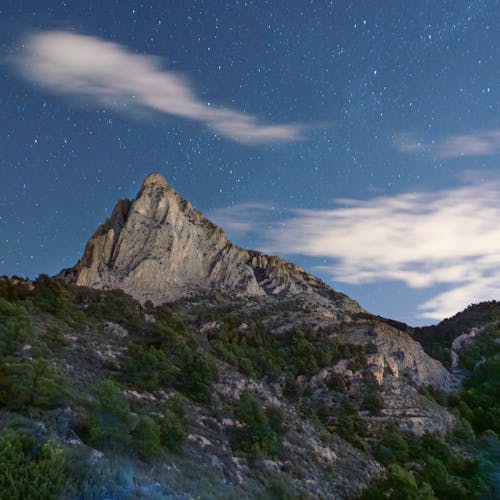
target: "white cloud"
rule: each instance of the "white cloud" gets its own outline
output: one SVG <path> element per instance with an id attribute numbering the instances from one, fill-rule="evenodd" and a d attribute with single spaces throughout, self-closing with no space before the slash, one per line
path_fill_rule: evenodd
<path id="1" fill-rule="evenodd" d="M 84 96 L 102 104 L 132 111 L 140 106 L 164 113 L 202 122 L 226 137 L 245 143 L 258 143 L 297 140 L 301 138 L 301 126 L 294 124 L 268 125 L 260 123 L 256 117 L 223 107 L 212 106 L 196 97 L 185 79 L 173 72 L 162 69 L 158 57 L 135 54 L 120 45 L 97 38 L 61 31 L 52 31 L 33 35 L 24 43 L 25 49 L 13 60 L 24 75 L 38 82 L 53 91 L 74 96 Z"/>
<path id="2" fill-rule="evenodd" d="M 415 133 L 404 132 L 396 134 L 392 139 L 393 146 L 399 151 L 405 153 L 413 153 L 426 152 L 440 158 L 453 158 L 473 156 L 490 156 L 500 154 L 500 129 L 493 129 L 491 130 L 479 131 L 466 134 L 453 135 L 446 137 L 439 141 L 434 141 L 430 144 L 426 144 L 418 138 Z"/>
<path id="3" fill-rule="evenodd" d="M 450 158 L 468 156 L 490 156 L 500 153 L 500 129 L 491 130 L 468 134 L 450 136 L 437 145 L 436 151 L 437 155 L 443 158 Z"/>
<path id="4" fill-rule="evenodd" d="M 444 285 L 449 290 L 439 294 L 419 306 L 420 315 L 425 318 L 440 319 L 452 315 L 473 302 L 500 298 L 500 181 L 432 192 L 403 193 L 392 197 L 380 197 L 367 200 L 336 200 L 336 206 L 329 210 L 295 210 L 266 227 L 261 223 L 263 207 L 256 211 L 249 208 L 239 211 L 228 209 L 225 213 L 227 223 L 231 217 L 239 224 L 232 227 L 247 232 L 266 230 L 265 251 L 281 254 L 297 254 L 325 259 L 326 263 L 315 270 L 330 275 L 334 281 L 354 284 L 398 280 L 413 288 L 430 288 L 436 285 Z"/>
<path id="5" fill-rule="evenodd" d="M 420 141 L 417 135 L 413 132 L 401 132 L 393 136 L 392 141 L 395 148 L 400 151 L 406 153 L 416 153 L 425 151 L 426 149 L 425 145 Z"/>

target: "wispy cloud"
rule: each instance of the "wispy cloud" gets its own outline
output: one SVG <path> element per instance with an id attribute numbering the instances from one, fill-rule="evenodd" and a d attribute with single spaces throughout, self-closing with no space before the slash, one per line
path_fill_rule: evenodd
<path id="1" fill-rule="evenodd" d="M 402 152 L 409 153 L 415 153 L 425 151 L 426 147 L 418 138 L 417 134 L 413 132 L 402 132 L 394 135 L 392 139 L 393 146 L 398 150 Z"/>
<path id="2" fill-rule="evenodd" d="M 427 143 L 419 139 L 415 133 L 404 132 L 396 134 L 392 139 L 393 146 L 399 151 L 405 153 L 415 153 L 426 152 L 440 158 L 453 158 L 473 156 L 490 156 L 500 154 L 500 129 L 494 129 L 492 130 L 480 131 L 467 134 L 453 135 L 446 137 L 441 140 Z"/>
<path id="3" fill-rule="evenodd" d="M 122 46 L 99 38 L 61 31 L 52 31 L 32 35 L 24 43 L 25 48 L 13 61 L 24 75 L 35 80 L 54 92 L 75 96 L 82 96 L 102 104 L 132 111 L 140 106 L 164 113 L 202 122 L 225 137 L 245 143 L 259 143 L 297 140 L 301 138 L 301 126 L 294 124 L 269 125 L 261 123 L 257 117 L 223 107 L 218 107 L 201 101 L 194 93 L 184 78 L 173 72 L 162 69 L 160 60 L 155 57 L 133 53 Z"/>
<path id="4" fill-rule="evenodd" d="M 334 281 L 354 284 L 398 280 L 413 288 L 428 288 L 445 284 L 449 291 L 437 295 L 419 306 L 420 314 L 424 318 L 440 319 L 451 315 L 474 301 L 500 299 L 500 181 L 428 193 L 424 192 L 402 194 L 391 197 L 379 197 L 368 200 L 336 199 L 336 206 L 329 210 L 291 210 L 287 216 L 275 218 L 273 224 L 261 224 L 263 208 L 242 210 L 226 209 L 226 222 L 234 215 L 234 230 L 245 232 L 265 231 L 264 247 L 266 251 L 281 254 L 297 254 L 321 258 L 327 263 L 315 270 L 331 276 Z"/>
<path id="5" fill-rule="evenodd" d="M 436 146 L 436 153 L 443 158 L 450 158 L 466 156 L 488 156 L 500 153 L 500 129 L 462 135 L 457 135 L 446 138 Z"/>

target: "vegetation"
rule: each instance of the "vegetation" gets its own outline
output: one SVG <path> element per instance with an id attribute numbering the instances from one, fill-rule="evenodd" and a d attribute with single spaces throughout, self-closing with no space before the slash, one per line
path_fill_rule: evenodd
<path id="1" fill-rule="evenodd" d="M 50 442 L 40 443 L 28 436 L 9 429 L 0 436 L 0 498 L 12 500 L 24 500 L 29 499 L 38 500 L 55 499 L 63 487 L 66 477 L 66 472 L 61 453 Z"/>
<path id="2" fill-rule="evenodd" d="M 104 292 L 74 286 L 41 275 L 31 286 L 0 279 L 0 498 L 55 498 L 63 491 L 79 492 L 79 483 L 73 479 L 77 471 L 82 471 L 82 483 L 96 498 L 105 494 L 95 484 L 95 471 L 84 476 L 88 463 L 74 460 L 45 436 L 9 428 L 11 418 L 35 419 L 52 432 L 68 404 L 77 423 L 77 433 L 84 443 L 114 456 L 133 456 L 149 463 L 162 454 L 181 453 L 188 433 L 189 415 L 193 406 L 219 410 L 209 398 L 217 375 L 214 354 L 255 379 L 284 376 L 284 395 L 302 409 L 309 399 L 299 378 L 347 357 L 349 369 L 360 370 L 375 347 L 342 343 L 312 331 L 295 330 L 274 337 L 255 325 L 242 332 L 237 331 L 238 319 L 234 314 L 225 316 L 223 330 L 209 337 L 210 349 L 191 331 L 171 308 L 139 304 L 121 291 Z M 343 403 L 337 415 L 323 415 L 320 407 L 314 416 L 310 407 L 305 414 L 320 418 L 333 431 L 386 466 L 387 474 L 364 492 L 364 498 L 430 499 L 435 498 L 488 498 L 488 490 L 492 491 L 487 460 L 478 455 L 488 448 L 489 458 L 499 463 L 496 435 L 500 435 L 500 327 L 493 321 L 461 356 L 460 363 L 467 374 L 462 393 L 448 400 L 430 391 L 422 391 L 430 398 L 447 405 L 460 419 L 454 434 L 446 437 L 424 435 L 420 440 L 400 433 L 395 426 L 390 426 L 376 438 L 367 429 L 364 416 L 380 414 L 384 403 L 379 387 L 370 385 L 360 405 L 349 403 L 346 394 L 350 384 L 342 375 L 333 373 L 325 383 Z M 243 394 L 233 413 L 241 426 L 234 429 L 230 446 L 252 459 L 281 456 L 287 429 L 283 413 L 278 407 L 265 405 L 251 394 Z M 115 341 L 118 353 L 109 364 L 96 357 L 96 352 L 104 343 L 112 345 L 104 326 L 109 322 L 125 327 L 127 335 Z M 293 498 L 297 496 L 280 475 L 261 482 L 269 498 Z M 434 340 L 433 347 L 443 355 L 447 352 L 445 343 Z M 71 362 L 76 360 L 86 368 L 75 374 Z M 146 321 L 144 311 L 155 316 L 155 322 Z M 149 392 L 153 398 L 140 397 Z"/>
<path id="3" fill-rule="evenodd" d="M 272 335 L 260 330 L 251 330 L 240 333 L 235 330 L 232 322 L 226 322 L 223 330 L 209 340 L 215 351 L 222 359 L 236 367 L 242 372 L 250 376 L 258 378 L 265 376 L 272 378 L 285 373 L 294 377 L 312 372 L 322 367 L 328 366 L 342 358 L 352 358 L 355 365 L 362 366 L 367 346 L 341 343 L 320 335 L 314 331 L 304 332 L 298 328 L 280 336 Z"/>
<path id="4" fill-rule="evenodd" d="M 188 429 L 188 424 L 183 406 L 179 400 L 174 400 L 170 406 L 165 409 L 159 424 L 160 426 L 160 441 L 162 446 L 171 451 L 179 453 L 186 438 Z"/>
<path id="5" fill-rule="evenodd" d="M 387 429 L 381 436 L 374 449 L 374 457 L 389 468 L 387 475 L 365 492 L 365 498 L 409 498 L 448 498 L 452 499 L 481 498 L 494 498 L 498 490 L 496 472 L 491 472 L 490 456 L 495 453 L 494 461 L 498 462 L 498 441 L 496 437 L 500 431 L 500 327 L 494 322 L 483 328 L 472 345 L 462 352 L 459 361 L 469 373 L 464 382 L 461 394 L 447 399 L 436 393 L 423 391 L 428 397 L 455 410 L 461 417 L 453 434 L 445 439 L 438 436 L 426 435 L 420 440 L 399 434 L 394 427 Z M 477 320 L 477 316 L 484 317 L 497 316 L 498 303 L 491 303 L 493 310 L 489 312 L 487 307 L 472 306 L 461 315 L 444 322 L 440 328 L 445 329 L 441 341 L 445 344 L 452 336 L 448 328 L 465 319 L 472 327 L 472 319 Z M 426 347 L 438 351 L 444 345 L 435 340 Z M 478 436 L 482 435 L 489 438 L 474 439 L 474 431 Z"/>
<path id="6" fill-rule="evenodd" d="M 429 499 L 437 498 L 444 499 L 452 499 L 485 498 L 488 488 L 486 477 L 481 471 L 481 462 L 476 459 L 467 457 L 454 446 L 441 437 L 436 435 L 426 434 L 420 439 L 410 436 L 402 436 L 393 425 L 385 430 L 375 447 L 374 454 L 375 458 L 388 467 L 388 474 L 366 491 L 363 498 L 412 499 L 416 498 Z"/>
<path id="7" fill-rule="evenodd" d="M 237 432 L 232 444 L 234 448 L 249 453 L 255 457 L 277 456 L 280 453 L 282 445 L 282 438 L 286 430 L 283 414 L 279 408 L 271 406 L 263 408 L 259 401 L 249 394 L 244 394 L 241 398 L 238 406 L 235 412 L 235 417 L 241 422 L 242 426 Z"/>
<path id="8" fill-rule="evenodd" d="M 366 431 L 364 422 L 359 416 L 356 407 L 352 404 L 348 402 L 344 402 L 339 412 L 337 419 L 336 432 L 342 437 L 353 445 L 363 450 L 367 450 L 367 445 L 363 438 Z"/>
<path id="9" fill-rule="evenodd" d="M 500 328 L 496 323 L 485 328 L 485 329 L 471 347 L 462 357 L 461 361 L 467 369 L 471 370 L 471 375 L 464 381 L 464 389 L 460 398 L 451 400 L 451 404 L 457 407 L 463 418 L 470 422 L 475 432 L 481 433 L 489 429 L 500 436 Z"/>

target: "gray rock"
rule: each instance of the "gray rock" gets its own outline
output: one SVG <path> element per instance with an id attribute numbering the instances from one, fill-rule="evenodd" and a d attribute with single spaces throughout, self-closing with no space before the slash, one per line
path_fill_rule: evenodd
<path id="1" fill-rule="evenodd" d="M 79 285 L 102 289 L 122 289 L 143 303 L 149 300 L 158 304 L 213 291 L 235 293 L 245 296 L 270 296 L 287 298 L 303 295 L 313 296 L 327 303 L 330 308 L 353 312 L 363 312 L 359 304 L 342 294 L 334 291 L 319 279 L 307 273 L 300 267 L 277 257 L 266 255 L 260 252 L 242 249 L 229 241 L 222 230 L 206 218 L 167 184 L 161 175 L 154 173 L 146 178 L 140 191 L 134 200 L 119 200 L 110 218 L 98 228 L 87 244 L 83 256 L 74 268 L 63 270 L 59 275 Z"/>

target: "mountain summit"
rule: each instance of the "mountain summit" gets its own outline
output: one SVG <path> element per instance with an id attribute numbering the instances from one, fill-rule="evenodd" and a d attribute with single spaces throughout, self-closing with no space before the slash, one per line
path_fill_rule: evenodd
<path id="1" fill-rule="evenodd" d="M 119 200 L 110 217 L 97 230 L 87 244 L 83 256 L 74 268 L 64 270 L 60 275 L 80 285 L 104 289 L 120 288 L 142 302 L 149 300 L 156 304 L 215 291 L 253 297 L 268 295 L 287 299 L 301 295 L 309 295 L 320 301 L 342 310 L 354 312 L 364 311 L 357 303 L 346 296 L 333 290 L 317 278 L 307 273 L 298 266 L 274 256 L 268 256 L 260 252 L 243 249 L 231 243 L 221 229 L 196 210 L 172 188 L 160 174 L 152 173 L 144 181 L 141 189 L 134 200 Z"/>

